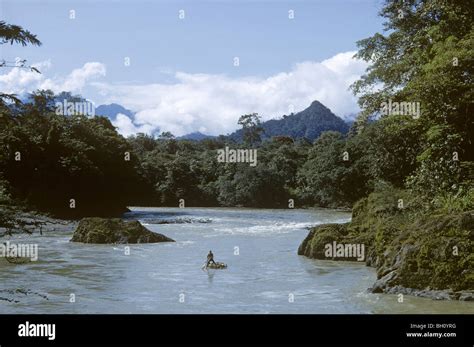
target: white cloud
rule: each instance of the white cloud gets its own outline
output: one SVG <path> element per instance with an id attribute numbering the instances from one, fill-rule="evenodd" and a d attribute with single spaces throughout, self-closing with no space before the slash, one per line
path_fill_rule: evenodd
<path id="1" fill-rule="evenodd" d="M 92 80 L 98 77 L 102 77 L 106 75 L 106 68 L 104 64 L 96 62 L 88 62 L 78 69 L 74 69 L 71 73 L 64 78 L 46 78 L 46 74 L 52 65 L 50 60 L 38 63 L 32 65 L 42 72 L 41 74 L 25 69 L 17 68 L 13 68 L 7 73 L 0 76 L 0 90 L 7 93 L 21 94 L 39 89 L 50 89 L 58 93 L 64 91 L 80 93 L 85 86 Z"/>
<path id="2" fill-rule="evenodd" d="M 244 77 L 236 78 L 223 75 L 176 73 L 174 84 L 116 85 L 102 83 L 94 83 L 106 101 L 119 103 L 137 112 L 131 123 L 143 128 L 172 132 L 176 135 L 181 135 L 195 131 L 199 131 L 215 135 L 228 133 L 236 130 L 238 117 L 246 113 L 257 112 L 266 120 L 290 113 L 292 108 L 297 112 L 309 106 L 313 100 L 318 100 L 331 109 L 337 115 L 343 117 L 358 111 L 356 99 L 347 88 L 362 75 L 366 67 L 366 63 L 352 58 L 355 52 L 344 52 L 321 62 L 304 62 L 296 64 L 290 71 L 276 74 L 265 78 Z"/>
<path id="3" fill-rule="evenodd" d="M 118 130 L 122 135 L 127 136 L 132 135 L 139 132 L 146 133 L 150 133 L 153 131 L 153 127 L 149 125 L 137 125 L 133 123 L 131 119 L 127 116 L 123 114 L 119 113 L 120 114 L 117 114 L 116 118 L 113 122 L 114 126 L 115 126 L 119 129 Z"/>
<path id="4" fill-rule="evenodd" d="M 47 79 L 41 84 L 40 88 L 45 89 L 50 89 L 56 92 L 66 91 L 75 92 L 80 92 L 85 85 L 90 81 L 96 78 L 106 76 L 106 68 L 104 64 L 97 62 L 88 62 L 78 69 L 74 69 L 64 80 L 55 80 Z"/>
<path id="5" fill-rule="evenodd" d="M 34 90 L 36 88 L 45 80 L 44 73 L 46 71 L 51 67 L 51 61 L 49 60 L 37 64 L 33 64 L 33 66 L 40 70 L 43 73 L 41 74 L 25 69 L 17 68 L 13 68 L 7 73 L 0 76 L 0 91 L 7 93 L 20 94 Z"/>
<path id="6" fill-rule="evenodd" d="M 87 63 L 82 67 L 73 71 L 63 79 L 56 78 L 48 79 L 32 72 L 13 69 L 6 75 L 0 75 L 1 90 L 18 93 L 27 89 L 48 88 L 56 92 L 63 91 L 80 92 L 84 86 L 96 88 L 97 92 L 93 97 L 101 97 L 104 103 L 116 102 L 136 112 L 132 120 L 125 115 L 119 115 L 114 123 L 122 134 L 127 135 L 137 132 L 169 131 L 178 136 L 195 131 L 199 131 L 214 135 L 230 133 L 236 129 L 239 116 L 246 113 L 257 112 L 266 120 L 290 113 L 292 109 L 297 112 L 309 106 L 313 100 L 318 100 L 328 107 L 337 115 L 343 117 L 358 111 L 356 99 L 347 88 L 365 72 L 366 63 L 352 58 L 355 52 L 341 53 L 321 62 L 308 61 L 295 64 L 289 71 L 276 74 L 265 78 L 249 77 L 233 77 L 217 74 L 192 74 L 178 71 L 174 75 L 175 81 L 170 84 L 122 84 L 116 85 L 104 82 L 93 82 L 96 78 L 105 76 L 107 70 L 103 64 L 96 62 Z"/>

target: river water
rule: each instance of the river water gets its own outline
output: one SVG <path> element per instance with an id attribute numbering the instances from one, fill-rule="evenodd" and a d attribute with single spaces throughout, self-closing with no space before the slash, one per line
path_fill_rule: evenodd
<path id="1" fill-rule="evenodd" d="M 49 232 L 42 235 L 12 237 L 11 242 L 35 243 L 39 244 L 39 261 L 18 265 L 3 262 L 0 266 L 0 297 L 8 297 L 18 302 L 0 301 L 0 313 L 474 313 L 474 303 L 441 301 L 405 296 L 401 304 L 397 295 L 371 294 L 366 291 L 375 280 L 375 271 L 362 263 L 313 260 L 297 255 L 297 248 L 308 232 L 307 227 L 323 223 L 348 221 L 351 214 L 330 210 L 288 210 L 204 208 L 132 208 L 132 212 L 126 214 L 126 218 L 139 220 L 151 230 L 165 234 L 178 242 L 168 243 L 127 245 L 96 245 L 69 242 L 73 232 Z M 216 260 L 228 264 L 228 270 L 201 270 L 209 250 L 213 251 Z M 154 224 L 163 219 L 170 221 L 186 219 L 195 223 L 175 224 Z"/>

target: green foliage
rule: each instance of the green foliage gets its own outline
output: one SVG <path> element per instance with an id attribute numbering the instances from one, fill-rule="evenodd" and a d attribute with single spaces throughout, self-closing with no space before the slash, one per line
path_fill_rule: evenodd
<path id="1" fill-rule="evenodd" d="M 38 38 L 27 30 L 22 28 L 21 26 L 9 24 L 2 20 L 0 23 L 0 46 L 9 43 L 12 45 L 16 43 L 26 47 L 29 43 L 40 47 L 41 43 Z M 41 73 L 38 69 L 34 67 L 26 65 L 26 60 L 15 61 L 14 62 L 3 60 L 0 63 L 0 67 L 6 67 L 8 68 L 15 67 L 28 69 L 37 73 Z M 8 103 L 13 103 L 17 105 L 21 103 L 19 99 L 13 94 L 11 94 L 0 92 L 0 109 L 5 109 Z"/>
<path id="2" fill-rule="evenodd" d="M 446 193 L 441 195 L 437 195 L 431 202 L 434 210 L 438 212 L 443 213 L 449 214 L 462 212 L 472 210 L 474 210 L 474 187 L 467 190 L 463 190 L 462 188 L 455 193 Z"/>
<path id="3" fill-rule="evenodd" d="M 387 183 L 378 183 L 373 193 L 357 202 L 353 209 L 353 217 L 351 223 L 322 225 L 313 228 L 297 250 L 299 254 L 318 259 L 326 259 L 324 252 L 325 244 L 335 241 L 343 244 L 363 243 L 365 247 L 367 265 L 376 266 L 378 280 L 374 287 L 376 291 L 389 291 L 396 286 L 423 290 L 428 289 L 461 291 L 472 289 L 474 284 L 472 275 L 473 267 L 473 245 L 474 218 L 472 206 L 463 206 L 464 212 L 457 210 L 437 210 L 430 213 L 419 214 L 417 200 L 409 191 L 399 189 Z M 399 199 L 403 200 L 403 208 L 399 207 Z M 349 260 L 344 258 L 337 258 L 334 260 Z"/>
<path id="4" fill-rule="evenodd" d="M 130 244 L 143 243 L 166 242 L 175 242 L 164 235 L 152 232 L 146 228 L 138 221 L 127 221 L 117 218 L 94 218 L 83 218 L 79 223 L 75 231 L 71 240 L 73 242 L 104 244 L 110 243 L 117 244 Z"/>
<path id="5" fill-rule="evenodd" d="M 414 120 L 408 116 L 392 116 L 381 119 L 367 126 L 359 135 L 354 137 L 351 141 L 359 142 L 364 156 L 366 157 L 371 175 L 374 179 L 389 182 L 398 187 L 403 187 L 407 176 L 413 172 L 417 167 L 417 163 L 416 159 L 421 147 L 421 141 L 420 137 L 422 132 L 420 122 Z"/>
<path id="6" fill-rule="evenodd" d="M 31 102 L 22 105 L 18 115 L 3 113 L 1 118 L 4 126 L 0 138 L 0 145 L 7 149 L 0 163 L 4 179 L 9 182 L 10 192 L 15 199 L 25 201 L 33 206 L 62 215 L 73 216 L 87 214 L 97 214 L 122 211 L 128 198 L 127 194 L 133 195 L 136 159 L 132 154 L 130 161 L 125 161 L 125 152 L 130 150 L 127 141 L 118 134 L 108 119 L 100 117 L 89 118 L 83 115 L 65 116 L 53 113 L 53 105 L 54 95 L 47 91 L 40 91 L 31 96 Z M 69 205 L 70 199 L 75 199 L 77 208 L 71 209 Z"/>
<path id="7" fill-rule="evenodd" d="M 37 39 L 36 35 L 33 34 L 19 26 L 15 25 L 8 24 L 4 21 L 0 21 L 0 44 L 11 43 L 9 44 L 18 43 L 24 46 L 31 44 L 39 46 L 41 45 L 41 42 Z"/>
<path id="8" fill-rule="evenodd" d="M 409 176 L 407 180 L 408 186 L 418 193 L 432 197 L 438 194 L 451 193 L 457 191 L 466 174 L 465 170 L 461 170 L 460 161 L 457 157 L 464 150 L 459 146 L 462 144 L 461 135 L 452 130 L 452 127 L 445 125 L 436 125 L 429 128 L 424 135 L 424 139 L 431 144 L 416 158 L 420 164 L 414 174 Z"/>
<path id="9" fill-rule="evenodd" d="M 261 124 L 260 118 L 257 113 L 243 115 L 238 119 L 238 124 L 242 126 L 243 135 L 243 139 L 244 143 L 252 147 L 255 144 L 261 142 L 261 137 L 260 135 L 263 131 Z"/>
<path id="10" fill-rule="evenodd" d="M 356 56 L 371 63 L 365 75 L 353 85 L 354 92 L 360 95 L 359 103 L 363 110 L 358 120 L 358 129 L 364 129 L 367 119 L 380 114 L 381 103 L 390 99 L 394 101 L 419 102 L 421 106 L 421 115 L 416 132 L 421 139 L 414 148 L 417 152 L 416 170 L 408 178 L 409 187 L 419 194 L 426 195 L 431 199 L 434 195 L 457 190 L 460 183 L 472 173 L 460 169 L 468 162 L 472 162 L 474 158 L 473 143 L 474 127 L 473 110 L 473 80 L 474 62 L 472 55 L 474 45 L 473 8 L 469 1 L 420 0 L 400 1 L 390 1 L 386 0 L 381 15 L 386 19 L 385 28 L 388 34 L 384 35 L 379 33 L 358 42 L 360 49 Z M 459 163 L 453 161 L 453 152 L 458 152 Z M 412 142 L 416 137 L 413 132 L 406 137 Z"/>
<path id="11" fill-rule="evenodd" d="M 308 155 L 308 160 L 302 167 L 298 174 L 298 179 L 300 183 L 299 191 L 305 201 L 307 201 L 313 198 L 315 203 L 325 206 L 343 205 L 356 200 L 364 193 L 352 194 L 356 188 L 358 190 L 357 185 L 348 191 L 344 189 L 354 181 L 352 166 L 348 161 L 344 161 L 346 143 L 339 132 L 324 132 L 315 142 Z M 351 200 L 352 195 L 359 195 Z"/>
<path id="12" fill-rule="evenodd" d="M 305 146 L 292 142 L 281 145 L 276 141 L 267 142 L 258 148 L 258 164 L 254 168 L 247 163 L 217 163 L 217 150 L 231 144 L 222 142 L 218 139 L 207 139 L 199 142 L 191 141 L 177 141 L 178 147 L 176 153 L 163 156 L 155 148 L 154 155 L 143 153 L 140 160 L 142 168 L 152 167 L 145 172 L 150 182 L 154 182 L 156 199 L 160 204 L 176 206 L 181 198 L 186 201 L 187 206 L 217 206 L 281 207 L 287 205 L 291 190 L 295 190 L 296 182 L 295 178 L 297 169 L 305 159 L 306 153 Z M 158 146 L 162 145 L 159 139 Z"/>

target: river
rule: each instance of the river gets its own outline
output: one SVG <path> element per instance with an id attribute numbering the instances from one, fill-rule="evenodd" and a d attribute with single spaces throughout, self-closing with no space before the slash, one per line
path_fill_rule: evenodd
<path id="1" fill-rule="evenodd" d="M 148 229 L 167 235 L 178 242 L 172 243 L 125 245 L 94 245 L 69 242 L 73 232 L 49 232 L 42 235 L 24 235 L 11 238 L 11 242 L 37 243 L 39 247 L 39 261 L 18 265 L 3 262 L 0 266 L 0 297 L 8 291 L 19 302 L 0 301 L 0 313 L 324 313 L 474 313 L 474 302 L 439 301 L 407 296 L 400 303 L 398 296 L 367 293 L 367 288 L 375 281 L 375 270 L 357 262 L 344 262 L 313 260 L 297 255 L 297 248 L 308 232 L 307 227 L 322 223 L 350 221 L 350 213 L 325 209 L 295 210 L 205 208 L 133 208 L 124 218 L 140 220 Z M 228 264 L 228 270 L 201 270 L 209 250 L 213 251 L 216 260 Z M 181 220 L 185 218 L 195 223 L 155 224 L 157 220 Z"/>

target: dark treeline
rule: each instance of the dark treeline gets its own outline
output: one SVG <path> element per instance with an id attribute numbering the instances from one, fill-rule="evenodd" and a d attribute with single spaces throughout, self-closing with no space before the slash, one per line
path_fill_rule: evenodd
<path id="1" fill-rule="evenodd" d="M 275 137 L 270 141 L 261 142 L 258 132 L 252 137 L 255 127 L 248 126 L 246 143 L 236 143 L 223 136 L 200 141 L 176 140 L 170 133 L 163 133 L 157 139 L 142 133 L 127 139 L 118 134 L 108 118 L 99 116 L 91 117 L 84 115 L 64 115 L 56 113 L 55 103 L 59 98 L 49 91 L 38 91 L 30 96 L 26 102 L 12 106 L 4 104 L 0 110 L 0 144 L 3 149 L 0 159 L 2 203 L 22 204 L 58 214 L 108 214 L 122 211 L 125 205 L 154 205 L 177 206 L 180 199 L 184 199 L 186 206 L 231 206 L 286 207 L 290 198 L 298 202 L 300 184 L 297 180 L 303 180 L 303 172 L 299 172 L 306 160 L 312 144 L 305 140 L 294 141 L 288 137 Z M 258 165 L 253 167 L 246 163 L 218 163 L 216 151 L 226 146 L 235 149 L 253 147 L 258 151 Z M 74 210 L 69 207 L 74 198 Z"/>
<path id="2" fill-rule="evenodd" d="M 119 135 L 108 119 L 101 117 L 90 118 L 84 115 L 65 116 L 56 114 L 53 93 L 46 91 L 39 91 L 31 95 L 27 103 L 18 103 L 13 107 L 1 107 L 0 112 L 0 175 L 1 198 L 4 202 L 11 198 L 16 203 L 61 215 L 114 213 L 123 212 L 129 195 L 133 190 L 138 177 L 131 165 L 124 160 L 124 153 L 129 147 L 128 141 Z"/>

